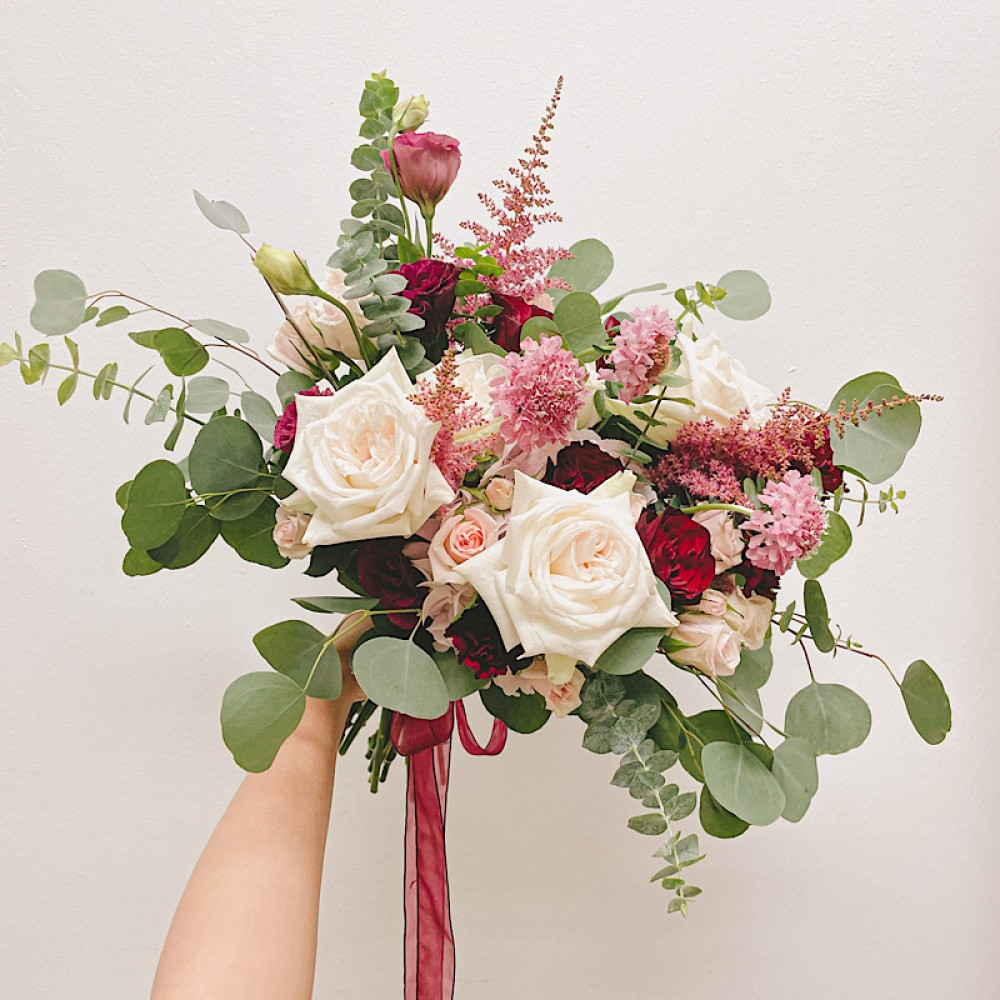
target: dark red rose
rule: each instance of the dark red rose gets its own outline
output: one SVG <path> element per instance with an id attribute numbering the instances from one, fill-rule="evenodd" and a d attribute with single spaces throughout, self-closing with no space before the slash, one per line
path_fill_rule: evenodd
<path id="1" fill-rule="evenodd" d="M 447 345 L 447 331 L 446 326 L 452 315 L 456 299 L 455 287 L 461 269 L 449 262 L 432 259 L 422 259 L 415 262 L 401 265 L 397 271 L 407 279 L 407 286 L 400 294 L 411 302 L 409 312 L 424 319 L 425 326 L 412 334 L 423 343 L 429 358 L 434 362 L 439 361 Z"/>
<path id="2" fill-rule="evenodd" d="M 674 509 L 668 508 L 659 516 L 649 509 L 643 512 L 637 524 L 637 530 L 648 555 L 654 573 L 668 588 L 675 602 L 683 604 L 695 603 L 711 584 L 715 573 L 715 563 L 711 550 L 711 536 L 708 530 L 688 515 Z"/>
<path id="3" fill-rule="evenodd" d="M 503 307 L 503 312 L 494 317 L 493 326 L 493 340 L 507 352 L 516 352 L 520 350 L 520 333 L 524 324 L 528 319 L 538 316 L 552 317 L 552 313 L 537 306 L 532 305 L 518 297 L 492 293 L 492 304 Z"/>
<path id="4" fill-rule="evenodd" d="M 358 580 L 366 593 L 379 601 L 383 608 L 394 611 L 415 610 L 421 607 L 425 594 L 419 585 L 425 578 L 403 551 L 408 540 L 400 538 L 382 538 L 361 541 L 358 546 L 357 563 Z M 391 614 L 387 616 L 394 624 L 402 628 L 412 628 L 417 623 L 414 614 Z"/>
<path id="5" fill-rule="evenodd" d="M 745 561 L 735 568 L 734 572 L 742 576 L 746 581 L 743 587 L 743 594 L 748 597 L 754 594 L 764 597 L 774 602 L 780 585 L 780 579 L 773 571 L 761 569 Z"/>
<path id="6" fill-rule="evenodd" d="M 276 423 L 273 436 L 275 448 L 290 455 L 293 447 L 297 428 L 297 409 L 294 396 Z M 300 393 L 301 395 L 318 396 L 328 396 L 333 395 L 332 391 L 315 386 Z"/>
<path id="7" fill-rule="evenodd" d="M 478 603 L 467 610 L 447 628 L 445 635 L 452 639 L 459 660 L 473 671 L 476 677 L 483 680 L 503 674 L 508 669 L 515 671 L 526 667 L 527 663 L 519 660 L 520 646 L 510 651 L 506 650 L 495 621 L 485 605 Z"/>
<path id="8" fill-rule="evenodd" d="M 563 448 L 558 454 L 555 461 L 549 461 L 544 481 L 565 490 L 576 490 L 582 493 L 589 493 L 602 483 L 618 472 L 622 471 L 622 463 L 617 457 L 606 452 L 593 442 L 574 442 Z"/>

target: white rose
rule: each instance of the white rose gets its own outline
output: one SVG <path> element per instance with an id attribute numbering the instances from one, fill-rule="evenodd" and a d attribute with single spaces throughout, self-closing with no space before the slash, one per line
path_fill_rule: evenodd
<path id="1" fill-rule="evenodd" d="M 689 381 L 682 386 L 653 388 L 651 394 L 658 393 L 664 398 L 656 412 L 656 419 L 663 424 L 650 427 L 646 435 L 657 446 L 663 447 L 673 440 L 683 424 L 707 418 L 723 426 L 743 409 L 750 410 L 750 425 L 758 426 L 768 418 L 768 405 L 776 399 L 770 390 L 749 378 L 743 365 L 725 351 L 717 335 L 713 333 L 703 334 L 696 340 L 680 332 L 675 341 L 683 353 L 679 368 L 673 374 Z M 641 413 L 652 413 L 656 400 L 633 406 L 608 398 L 607 405 L 610 410 L 643 428 Z M 690 400 L 694 405 L 670 401 L 679 397 Z"/>
<path id="2" fill-rule="evenodd" d="M 693 520 L 701 524 L 709 531 L 711 538 L 711 550 L 716 566 L 716 572 L 721 573 L 738 565 L 742 560 L 745 543 L 734 524 L 732 516 L 729 512 L 720 510 L 708 510 L 699 512 L 693 515 Z"/>
<path id="3" fill-rule="evenodd" d="M 274 342 L 267 349 L 271 357 L 290 368 L 308 374 L 313 355 L 303 342 L 303 338 L 315 347 L 335 350 L 355 359 L 360 356 L 356 340 L 349 322 L 344 313 L 331 303 L 319 298 L 302 297 L 290 311 L 293 322 L 285 321 L 276 332 Z M 365 318 L 357 299 L 345 300 L 344 273 L 338 269 L 328 268 L 321 287 L 330 294 L 344 302 L 360 327 L 364 325 Z"/>
<path id="4" fill-rule="evenodd" d="M 686 647 L 669 653 L 670 659 L 679 664 L 690 666 L 711 676 L 724 676 L 733 674 L 740 661 L 740 638 L 724 617 L 693 612 L 682 614 L 678 625 L 670 633 L 670 638 L 686 644 Z"/>
<path id="5" fill-rule="evenodd" d="M 437 508 L 453 499 L 455 493 L 429 455 L 439 426 L 426 417 L 421 409 L 407 398 L 412 386 L 395 351 L 389 353 L 361 378 L 328 397 L 297 395 L 298 427 L 292 453 L 283 475 L 299 489 L 285 504 L 300 507 L 304 498 L 316 506 L 303 540 L 313 546 L 372 538 L 413 535 Z"/>
<path id="6" fill-rule="evenodd" d="M 762 596 L 755 594 L 747 598 L 739 588 L 726 597 L 727 609 L 723 617 L 736 632 L 744 646 L 751 650 L 760 649 L 764 642 L 774 608 L 773 602 Z"/>
<path id="7" fill-rule="evenodd" d="M 478 555 L 456 567 L 456 572 L 474 586 L 495 618 L 507 650 L 522 644 L 526 657 L 544 655 L 552 684 L 568 684 L 579 661 L 592 666 L 609 645 L 632 627 L 668 628 L 677 621 L 659 596 L 649 561 L 634 526 L 629 495 L 635 477 L 623 472 L 589 495 L 545 485 L 519 472 L 515 479 L 514 501 L 505 537 Z"/>

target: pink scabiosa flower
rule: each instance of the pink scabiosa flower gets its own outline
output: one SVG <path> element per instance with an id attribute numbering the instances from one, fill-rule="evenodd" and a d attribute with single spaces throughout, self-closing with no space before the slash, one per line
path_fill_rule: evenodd
<path id="1" fill-rule="evenodd" d="M 746 558 L 755 567 L 782 575 L 789 570 L 795 560 L 805 557 L 817 546 L 826 525 L 825 515 L 819 501 L 813 479 L 794 470 L 789 470 L 780 481 L 770 483 L 759 495 L 759 500 L 767 509 L 756 510 L 742 527 L 752 533 L 746 552 Z"/>
<path id="2" fill-rule="evenodd" d="M 614 339 L 614 350 L 605 358 L 611 367 L 598 369 L 599 378 L 620 383 L 619 398 L 627 404 L 646 394 L 671 360 L 671 346 L 676 336 L 676 324 L 667 311 L 654 305 L 635 310 L 632 320 L 623 320 Z"/>
<path id="3" fill-rule="evenodd" d="M 436 205 L 444 198 L 454 181 L 460 166 L 461 158 L 458 139 L 445 135 L 429 132 L 410 132 L 397 136 L 393 144 L 393 151 L 397 177 L 401 193 L 418 206 L 425 217 L 433 215 Z M 388 150 L 383 150 L 381 155 L 387 170 L 392 169 Z"/>
<path id="4" fill-rule="evenodd" d="M 571 352 L 562 347 L 561 337 L 543 337 L 538 341 L 526 338 L 522 343 L 523 354 L 509 354 L 498 363 L 507 369 L 507 374 L 491 380 L 491 397 L 495 415 L 502 419 L 501 434 L 506 440 L 528 450 L 554 443 L 566 444 L 575 428 L 577 415 L 586 398 L 586 372 Z"/>

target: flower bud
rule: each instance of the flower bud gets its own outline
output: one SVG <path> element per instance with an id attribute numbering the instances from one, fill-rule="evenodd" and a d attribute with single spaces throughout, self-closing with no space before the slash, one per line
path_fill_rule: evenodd
<path id="1" fill-rule="evenodd" d="M 461 161 L 459 141 L 449 136 L 428 132 L 423 133 L 411 132 L 397 136 L 393 144 L 393 157 L 395 161 L 395 173 L 402 195 L 417 205 L 425 217 L 433 215 L 435 207 L 446 195 L 456 177 Z M 388 149 L 381 153 L 386 169 L 393 170 Z"/>
<path id="2" fill-rule="evenodd" d="M 423 94 L 398 103 L 393 111 L 393 120 L 399 133 L 411 132 L 419 128 L 427 119 L 429 112 L 429 102 Z"/>
<path id="3" fill-rule="evenodd" d="M 506 511 L 512 509 L 514 485 L 509 479 L 495 478 L 490 480 L 485 490 L 486 499 L 497 511 Z"/>
<path id="4" fill-rule="evenodd" d="M 288 295 L 312 295 L 318 288 L 305 263 L 296 253 L 282 250 L 264 243 L 254 257 L 254 264 L 270 285 L 277 293 Z"/>

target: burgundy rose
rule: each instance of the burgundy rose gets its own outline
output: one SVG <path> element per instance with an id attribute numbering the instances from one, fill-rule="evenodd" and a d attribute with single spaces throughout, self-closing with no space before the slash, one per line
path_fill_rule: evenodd
<path id="1" fill-rule="evenodd" d="M 409 312 L 422 318 L 425 324 L 423 328 L 413 333 L 423 344 L 431 361 L 439 361 L 447 345 L 447 331 L 446 326 L 452 315 L 456 299 L 455 287 L 461 269 L 445 260 L 423 259 L 418 261 L 401 265 L 397 272 L 406 278 L 407 286 L 400 294 L 411 302 Z"/>
<path id="2" fill-rule="evenodd" d="M 520 333 L 524 324 L 528 319 L 538 316 L 552 317 L 552 313 L 537 306 L 532 305 L 519 297 L 493 293 L 492 298 L 493 305 L 502 306 L 503 312 L 494 317 L 493 326 L 493 340 L 507 352 L 519 352 L 521 339 Z"/>
<path id="3" fill-rule="evenodd" d="M 565 490 L 575 490 L 587 494 L 622 469 L 621 461 L 615 456 L 608 453 L 592 442 L 574 442 L 563 448 L 558 454 L 554 462 L 550 461 L 543 481 Z"/>
<path id="4" fill-rule="evenodd" d="M 520 646 L 511 651 L 506 650 L 495 621 L 487 608 L 481 603 L 471 607 L 449 626 L 444 634 L 453 641 L 459 660 L 471 669 L 478 679 L 485 680 L 502 674 L 508 669 L 515 671 L 527 666 L 526 662 L 519 660 Z"/>
<path id="5" fill-rule="evenodd" d="M 682 604 L 694 603 L 711 584 L 715 573 L 715 561 L 711 551 L 711 536 L 708 530 L 688 515 L 674 509 L 668 508 L 659 516 L 650 510 L 643 511 L 637 524 L 637 530 L 648 555 L 654 573 L 668 588 L 674 600 Z"/>
<path id="6" fill-rule="evenodd" d="M 734 571 L 745 579 L 743 590 L 744 595 L 748 597 L 754 594 L 764 597 L 771 601 L 775 601 L 780 584 L 780 578 L 772 571 L 759 568 L 744 560 Z"/>
<path id="7" fill-rule="evenodd" d="M 276 423 L 273 436 L 275 448 L 290 455 L 293 447 L 297 428 L 297 409 L 294 396 L 288 404 Z M 328 396 L 333 395 L 332 391 L 314 386 L 298 394 L 313 396 Z"/>
<path id="8" fill-rule="evenodd" d="M 357 569 L 359 582 L 366 593 L 379 601 L 383 608 L 394 611 L 415 610 L 421 607 L 425 595 L 419 585 L 425 578 L 404 553 L 403 548 L 409 542 L 402 538 L 381 538 L 361 541 L 358 546 Z M 387 616 L 398 627 L 410 629 L 417 623 L 413 613 L 405 614 L 391 614 Z"/>

